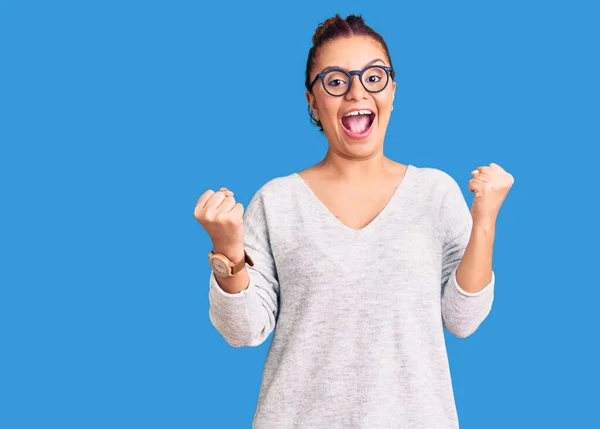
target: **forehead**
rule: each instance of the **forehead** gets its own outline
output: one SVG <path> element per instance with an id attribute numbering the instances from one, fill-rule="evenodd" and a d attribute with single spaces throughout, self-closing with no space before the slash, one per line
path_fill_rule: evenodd
<path id="1" fill-rule="evenodd" d="M 331 66 L 337 66 L 349 70 L 361 69 L 370 61 L 377 58 L 381 58 L 389 66 L 387 56 L 384 50 L 378 42 L 372 38 L 367 36 L 352 36 L 332 40 L 327 42 L 321 46 L 315 59 L 315 63 L 314 74 L 319 73 L 323 68 Z"/>

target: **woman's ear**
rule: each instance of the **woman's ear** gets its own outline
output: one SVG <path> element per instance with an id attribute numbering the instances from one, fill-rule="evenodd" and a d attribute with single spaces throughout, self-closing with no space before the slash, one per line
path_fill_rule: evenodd
<path id="1" fill-rule="evenodd" d="M 393 104 L 395 96 L 396 87 L 396 83 L 394 80 L 392 83 L 392 102 L 391 111 L 393 111 Z"/>
<path id="2" fill-rule="evenodd" d="M 306 98 L 310 108 L 312 110 L 314 118 L 318 121 L 319 120 L 316 103 L 316 100 L 314 96 L 311 92 L 307 91 L 306 94 Z"/>

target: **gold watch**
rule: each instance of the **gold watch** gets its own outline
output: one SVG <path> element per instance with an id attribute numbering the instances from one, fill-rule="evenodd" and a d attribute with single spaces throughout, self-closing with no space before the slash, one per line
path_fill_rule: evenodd
<path id="1" fill-rule="evenodd" d="M 213 253 L 213 251 L 209 252 L 208 256 L 209 258 L 209 265 L 215 274 L 220 277 L 229 277 L 233 276 L 244 268 L 247 262 L 251 267 L 255 264 L 244 249 L 244 258 L 236 263 L 233 262 L 226 256 L 220 253 Z"/>

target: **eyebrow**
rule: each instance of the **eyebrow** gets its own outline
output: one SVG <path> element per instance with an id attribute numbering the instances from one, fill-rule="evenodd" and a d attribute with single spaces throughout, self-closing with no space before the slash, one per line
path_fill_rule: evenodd
<path id="1" fill-rule="evenodd" d="M 375 59 L 370 61 L 366 64 L 364 65 L 363 69 L 372 65 L 378 62 L 381 62 L 385 64 L 384 60 L 380 59 L 381 58 L 377 58 Z M 321 73 L 332 69 L 339 69 L 347 71 L 345 68 L 337 66 L 327 66 L 322 69 Z"/>

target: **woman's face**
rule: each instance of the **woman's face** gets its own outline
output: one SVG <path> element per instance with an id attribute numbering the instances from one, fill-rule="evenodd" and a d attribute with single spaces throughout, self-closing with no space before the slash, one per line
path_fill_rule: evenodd
<path id="1" fill-rule="evenodd" d="M 345 156 L 358 157 L 369 156 L 381 150 L 392 108 L 396 84 L 390 77 L 384 90 L 377 93 L 371 93 L 361 84 L 357 75 L 353 75 L 349 92 L 343 96 L 332 96 L 326 92 L 320 80 L 313 86 L 312 91 L 305 94 L 316 119 L 320 120 L 325 134 L 333 150 Z M 311 81 L 322 71 L 333 67 L 342 69 L 346 71 L 361 70 L 370 65 L 390 66 L 386 53 L 377 41 L 367 36 L 354 36 L 332 40 L 322 45 L 317 53 L 314 67 L 311 73 Z M 325 84 L 334 87 L 345 84 L 340 80 L 326 80 Z M 366 84 L 377 81 L 377 75 L 369 79 L 366 74 L 362 76 Z M 356 111 L 370 111 L 369 115 L 356 115 Z M 346 86 L 351 82 L 345 82 Z M 355 112 L 354 116 L 349 114 Z"/>

